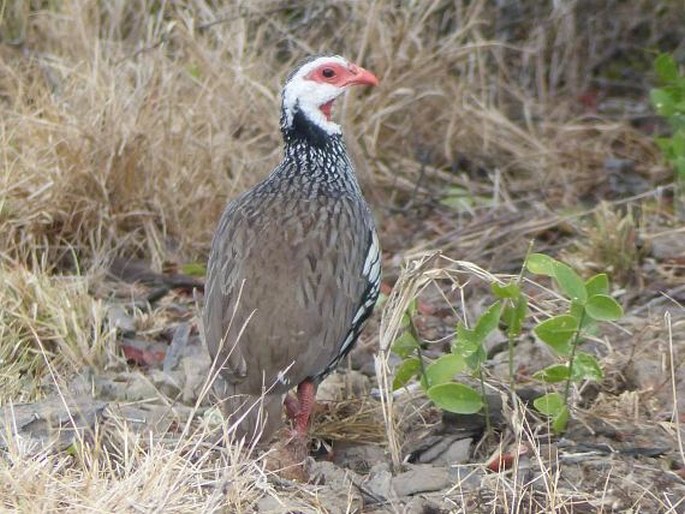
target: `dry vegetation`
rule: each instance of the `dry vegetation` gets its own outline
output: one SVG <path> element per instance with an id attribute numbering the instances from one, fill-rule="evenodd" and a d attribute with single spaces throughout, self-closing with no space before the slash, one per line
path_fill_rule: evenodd
<path id="1" fill-rule="evenodd" d="M 381 78 L 381 87 L 342 100 L 337 107 L 367 195 L 374 205 L 386 252 L 386 282 L 394 283 L 403 257 L 430 249 L 498 273 L 517 271 L 531 238 L 539 238 L 537 249 L 563 255 L 583 270 L 612 270 L 625 290 L 621 301 L 636 307 L 619 349 L 602 354 L 618 370 L 641 352 L 639 342 L 670 354 L 668 344 L 683 345 L 683 260 L 671 256 L 642 263 L 652 248 L 684 237 L 668 206 L 668 175 L 645 127 L 657 125 L 646 103 L 653 49 L 682 51 L 684 7 L 678 2 L 644 0 L 567 1 L 406 0 L 300 2 L 130 1 L 0 1 L 0 404 L 7 406 L 63 392 L 85 367 L 93 373 L 126 368 L 115 330 L 107 320 L 106 270 L 115 257 L 145 259 L 156 272 L 204 262 L 216 219 L 229 198 L 261 179 L 279 159 L 278 96 L 282 79 L 295 62 L 309 53 L 334 51 L 366 66 Z M 130 432 L 121 415 L 110 412 L 95 434 L 79 433 L 78 442 L 59 452 L 34 452 L 15 443 L 0 460 L 0 506 L 25 512 L 78 511 L 249 512 L 258 497 L 298 498 L 297 508 L 328 512 L 325 501 L 303 490 L 276 491 L 258 457 L 217 441 L 216 429 L 191 410 L 174 421 L 174 437 Z M 491 478 L 492 497 L 482 503 L 483 512 L 574 512 L 580 495 L 558 488 L 557 464 L 547 455 L 535 455 L 548 495 L 533 494 L 514 476 Z M 654 491 L 631 497 L 637 511 L 643 504 L 667 513 L 681 511 Z M 169 320 L 152 312 L 136 314 L 142 328 L 159 329 Z M 402 305 L 387 309 L 381 340 L 387 340 Z M 672 308 L 670 340 L 660 317 L 666 304 Z M 516 438 L 533 440 L 534 427 L 519 425 Z M 430 268 L 422 279 L 432 281 L 437 270 Z M 479 306 L 478 289 L 466 291 Z M 461 280 L 476 268 L 460 268 Z M 468 508 L 451 503 L 454 513 Z M 614 205 L 597 207 L 602 198 Z"/>

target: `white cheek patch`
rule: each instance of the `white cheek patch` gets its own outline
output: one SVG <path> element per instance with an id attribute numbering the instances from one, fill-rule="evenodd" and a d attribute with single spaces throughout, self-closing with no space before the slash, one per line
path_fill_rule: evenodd
<path id="1" fill-rule="evenodd" d="M 305 78 L 311 71 L 326 63 L 335 63 L 346 67 L 350 65 L 344 58 L 337 56 L 329 56 L 316 59 L 302 66 L 286 85 L 283 92 L 283 106 L 287 124 L 292 125 L 296 104 L 309 120 L 330 134 L 341 134 L 341 129 L 339 125 L 327 119 L 319 107 L 338 97 L 345 90 L 335 86 L 310 80 Z"/>
<path id="2" fill-rule="evenodd" d="M 341 134 L 341 129 L 339 125 L 326 119 L 319 107 L 336 98 L 344 91 L 336 86 L 328 84 L 324 84 L 301 78 L 295 77 L 289 82 L 284 91 L 283 96 L 283 107 L 285 111 L 286 121 L 288 125 L 292 124 L 296 103 L 307 118 L 330 134 Z"/>

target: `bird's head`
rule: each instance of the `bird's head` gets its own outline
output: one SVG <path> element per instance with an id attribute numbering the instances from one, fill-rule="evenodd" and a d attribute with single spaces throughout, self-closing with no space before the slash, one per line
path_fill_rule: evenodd
<path id="1" fill-rule="evenodd" d="M 282 93 L 282 115 L 281 124 L 284 132 L 298 127 L 298 118 L 303 118 L 300 122 L 309 122 L 329 135 L 340 134 L 340 126 L 331 120 L 331 110 L 334 100 L 351 86 L 358 85 L 376 86 L 379 82 L 375 75 L 339 56 L 317 56 L 307 60 L 301 64 L 289 75 Z"/>

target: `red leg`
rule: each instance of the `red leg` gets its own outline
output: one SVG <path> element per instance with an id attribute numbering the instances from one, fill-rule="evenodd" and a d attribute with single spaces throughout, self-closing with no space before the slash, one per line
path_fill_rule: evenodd
<path id="1" fill-rule="evenodd" d="M 307 435 L 311 413 L 315 403 L 315 398 L 316 388 L 313 382 L 309 380 L 306 380 L 301 383 L 298 386 L 297 394 L 299 402 L 299 410 L 295 416 L 295 429 L 297 433 L 303 436 Z"/>

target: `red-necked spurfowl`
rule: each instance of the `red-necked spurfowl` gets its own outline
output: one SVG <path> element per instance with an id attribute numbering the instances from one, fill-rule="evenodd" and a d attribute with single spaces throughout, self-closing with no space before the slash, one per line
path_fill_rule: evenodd
<path id="1" fill-rule="evenodd" d="M 252 440 L 268 438 L 280 424 L 284 394 L 297 385 L 297 399 L 289 397 L 285 403 L 297 434 L 306 435 L 317 385 L 352 348 L 378 297 L 380 278 L 380 250 L 372 216 L 362 194 L 338 124 L 331 120 L 331 108 L 335 99 L 353 85 L 377 86 L 378 80 L 372 73 L 338 56 L 316 56 L 300 64 L 288 77 L 283 89 L 280 125 L 284 141 L 283 160 L 266 179 L 228 204 L 217 225 L 208 264 L 204 316 L 204 328 L 208 348 L 228 386 L 222 393 L 222 408 L 232 421 L 239 421 L 239 433 Z"/>

